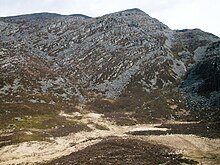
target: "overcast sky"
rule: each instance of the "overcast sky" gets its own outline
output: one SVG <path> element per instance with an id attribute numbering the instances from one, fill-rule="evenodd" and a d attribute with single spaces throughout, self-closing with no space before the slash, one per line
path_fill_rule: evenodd
<path id="1" fill-rule="evenodd" d="M 31 13 L 46 12 L 50 12 L 62 14 L 83 14 L 94 17 L 114 12 L 132 8 L 139 8 L 151 16 L 158 19 L 162 22 L 167 25 L 172 29 L 197 28 L 199 28 L 205 31 L 210 32 L 220 37 L 220 0 L 0 0 L 0 17 L 7 16 L 24 14 Z"/>

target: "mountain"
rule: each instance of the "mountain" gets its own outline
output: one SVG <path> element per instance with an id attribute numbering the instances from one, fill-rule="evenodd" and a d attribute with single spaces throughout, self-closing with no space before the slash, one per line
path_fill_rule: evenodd
<path id="1" fill-rule="evenodd" d="M 98 112 L 109 113 L 113 112 L 117 113 L 131 112 L 132 117 L 139 116 L 143 120 L 167 120 L 173 117 L 178 118 L 188 109 L 206 109 L 219 107 L 219 37 L 198 29 L 172 30 L 167 26 L 138 9 L 130 9 L 94 18 L 78 14 L 68 16 L 49 13 L 42 13 L 0 18 L 0 65 L 1 69 L 0 76 L 0 92 L 2 113 L 7 116 L 4 111 L 10 111 L 18 106 L 21 112 L 27 113 L 27 106 L 31 108 L 31 113 L 35 112 L 37 105 L 48 109 L 49 105 L 56 109 L 61 104 L 68 105 L 85 104 L 88 108 Z"/>
<path id="2" fill-rule="evenodd" d="M 183 90 L 186 96 L 187 102 L 191 110 L 192 110 L 199 112 L 203 112 L 199 115 L 201 116 L 202 114 L 202 118 L 209 118 L 210 120 L 215 119 L 216 121 L 220 121 L 219 115 L 220 99 L 220 91 L 219 93 L 220 87 L 220 55 L 219 57 L 220 51 L 220 43 L 219 41 L 211 43 L 207 46 L 204 53 L 203 54 L 202 58 L 194 65 L 193 65 L 187 73 L 181 87 Z"/>
<path id="3" fill-rule="evenodd" d="M 53 162 L 51 164 L 69 163 L 75 160 L 91 161 L 88 152 L 95 149 L 97 157 L 93 162 L 101 161 L 112 162 L 114 154 L 123 153 L 120 162 L 137 162 L 136 158 L 141 162 L 179 163 L 194 164 L 198 161 L 202 164 L 204 160 L 215 164 L 219 164 L 219 142 L 210 140 L 210 137 L 219 138 L 220 104 L 220 38 L 210 33 L 197 29 L 172 30 L 167 26 L 139 9 L 134 8 L 94 18 L 80 14 L 64 15 L 52 13 L 39 13 L 17 16 L 0 18 L 0 152 L 2 164 L 19 164 L 44 163 L 65 155 L 70 155 Z M 196 154 L 201 153 L 203 154 L 193 156 L 185 153 L 185 157 L 195 159 L 196 161 L 184 158 L 180 155 L 170 154 L 169 146 L 181 151 L 185 148 L 190 154 L 194 148 Z M 134 150 L 134 146 L 142 146 L 146 144 L 145 149 L 139 147 Z M 124 148 L 130 148 L 129 153 L 124 153 Z M 209 138 L 202 139 L 197 136 L 204 136 Z M 75 149 L 81 151 L 70 154 Z M 155 140 L 155 144 L 147 144 L 151 142 Z M 139 136 L 146 136 L 146 138 L 139 138 Z M 132 141 L 136 145 L 130 145 Z M 97 143 L 90 147 L 84 147 Z M 145 151 L 149 147 L 149 153 Z M 103 142 L 98 143 L 102 138 Z M 156 159 L 160 154 L 160 159 Z M 114 159 L 117 164 L 118 159 Z M 193 143 L 195 140 L 198 144 Z"/>

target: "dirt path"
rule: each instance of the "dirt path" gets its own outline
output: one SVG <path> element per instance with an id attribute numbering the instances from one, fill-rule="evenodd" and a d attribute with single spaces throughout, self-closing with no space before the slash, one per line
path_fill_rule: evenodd
<path id="1" fill-rule="evenodd" d="M 118 126 L 111 122 L 104 119 L 102 114 L 88 113 L 83 115 L 79 113 L 67 114 L 61 111 L 60 115 L 65 117 L 70 120 L 73 120 L 77 117 L 81 116 L 81 121 L 89 126 L 93 130 L 90 132 L 84 132 L 84 131 L 72 134 L 62 137 L 52 138 L 48 141 L 36 142 L 26 142 L 15 145 L 6 146 L 0 149 L 0 165 L 19 164 L 32 164 L 43 163 L 69 154 L 83 149 L 88 146 L 95 144 L 101 141 L 103 138 L 111 136 L 125 136 L 133 138 L 135 137 L 143 140 L 150 141 L 154 143 L 162 144 L 168 146 L 186 154 L 187 155 L 193 154 L 194 157 L 199 156 L 197 155 L 203 156 L 208 153 L 220 154 L 220 139 L 213 140 L 206 138 L 201 138 L 196 136 L 190 135 L 174 135 L 152 136 L 135 136 L 126 134 L 127 132 L 138 131 L 146 131 L 151 130 L 166 131 L 168 128 L 156 128 L 157 125 L 148 124 L 129 126 Z M 96 129 L 97 125 L 100 125 L 106 128 L 105 130 Z"/>

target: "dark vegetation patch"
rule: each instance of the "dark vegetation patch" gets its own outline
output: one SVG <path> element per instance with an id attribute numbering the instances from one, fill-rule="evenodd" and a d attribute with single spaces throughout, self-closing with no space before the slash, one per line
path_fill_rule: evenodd
<path id="1" fill-rule="evenodd" d="M 115 99 L 102 99 L 102 97 L 98 97 L 92 101 L 87 104 L 88 109 L 95 111 L 95 112 L 104 114 L 108 118 L 113 120 L 119 125 L 129 125 L 149 123 L 159 123 L 164 122 L 168 120 L 174 119 L 179 120 L 193 120 L 193 117 L 190 117 L 188 108 L 185 105 L 184 99 L 180 92 L 177 88 L 169 87 L 163 89 L 153 90 L 147 94 L 142 87 L 136 84 L 127 88 L 119 98 Z M 172 105 L 177 105 L 176 109 L 171 108 Z"/>
<path id="2" fill-rule="evenodd" d="M 149 143 L 144 141 L 133 139 L 109 138 L 104 140 L 97 144 L 88 147 L 84 149 L 61 158 L 53 161 L 46 165 L 77 165 L 81 164 L 92 165 L 102 165 L 111 164 L 120 165 L 124 164 L 129 165 L 135 165 L 133 164 L 144 165 L 159 164 L 174 165 L 172 164 L 179 165 L 184 163 L 192 165 L 199 164 L 195 161 L 184 158 L 180 154 L 176 154 L 169 148 L 162 145 L 158 145 Z"/>
<path id="3" fill-rule="evenodd" d="M 209 108 L 199 111 L 193 111 L 191 112 L 191 116 L 195 116 L 194 117 L 197 121 L 201 121 L 216 122 L 220 122 L 220 109 L 218 106 L 217 108 L 215 107 L 213 108 Z"/>
<path id="4" fill-rule="evenodd" d="M 190 69 L 186 75 L 186 76 L 181 86 L 182 89 L 185 93 L 185 95 L 187 99 L 187 103 L 192 110 L 199 111 L 212 108 L 216 108 L 216 109 L 220 107 L 220 67 L 219 69 L 220 63 L 220 59 L 219 54 L 215 55 L 210 55 L 212 57 L 206 58 L 206 59 L 199 62 Z M 205 55 L 209 56 L 209 54 Z"/>
<path id="5" fill-rule="evenodd" d="M 137 135 L 158 135 L 177 134 L 184 134 L 188 135 L 191 134 L 204 137 L 215 138 L 220 138 L 220 123 L 213 123 L 202 122 L 200 123 L 179 124 L 163 124 L 157 128 L 167 128 L 171 130 L 165 131 L 141 131 L 131 132 L 128 134 Z"/>
<path id="6" fill-rule="evenodd" d="M 74 108 L 74 104 L 69 103 L 64 104 L 63 101 L 55 104 L 29 103 L 22 104 L 18 103 L 4 103 L 0 104 L 0 128 L 2 132 L 0 135 L 0 147 L 11 144 L 14 144 L 27 141 L 35 141 L 48 140 L 49 137 L 54 137 L 65 136 L 72 132 L 75 133 L 81 131 L 90 131 L 91 129 L 84 124 L 79 121 L 72 121 L 68 120 L 64 117 L 59 116 L 60 110 L 65 110 L 69 112 L 73 112 L 77 110 Z"/>
<path id="7" fill-rule="evenodd" d="M 31 141 L 36 141 L 49 140 L 50 137 L 57 137 L 66 136 L 71 133 L 75 133 L 81 131 L 91 131 L 91 130 L 87 125 L 80 122 L 67 120 L 63 117 L 55 116 L 48 116 L 44 115 L 46 116 L 36 116 L 32 118 L 23 118 L 21 119 L 23 120 L 14 122 L 14 124 L 8 124 L 10 125 L 6 129 L 2 129 L 4 133 L 0 136 L 0 147 L 7 145 L 14 144 L 22 142 Z"/>
<path id="8" fill-rule="evenodd" d="M 47 132 L 45 131 L 41 131 L 35 130 L 37 131 L 33 131 L 29 132 L 31 131 L 25 129 L 21 130 L 16 129 L 14 130 L 10 130 L 10 131 L 9 135 L 5 134 L 7 135 L 0 136 L 0 147 L 6 146 L 9 145 L 16 144 L 21 142 L 34 141 L 44 141 L 48 139 L 45 139 L 49 136 Z"/>
<path id="9" fill-rule="evenodd" d="M 27 104 L 13 103 L 5 103 L 0 104 L 0 128 L 7 128 L 9 124 L 13 124 L 17 123 L 17 122 L 16 118 L 20 118 L 21 122 L 25 120 L 25 118 L 30 118 L 30 119 L 34 117 L 41 116 L 49 115 L 52 116 L 56 115 L 55 106 L 46 104 L 48 105 L 38 103 L 36 104 L 31 103 Z"/>
<path id="10" fill-rule="evenodd" d="M 76 123 L 74 124 L 68 124 L 59 126 L 57 129 L 53 129 L 50 133 L 50 135 L 54 136 L 52 137 L 57 137 L 66 136 L 71 133 L 76 133 L 80 131 L 92 131 L 86 124 L 80 123 Z"/>

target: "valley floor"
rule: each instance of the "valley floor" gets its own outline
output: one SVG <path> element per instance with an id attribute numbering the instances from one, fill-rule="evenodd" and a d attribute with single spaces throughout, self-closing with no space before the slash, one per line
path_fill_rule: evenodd
<path id="1" fill-rule="evenodd" d="M 68 120 L 81 116 L 80 120 L 89 127 L 91 128 L 91 131 L 82 131 L 75 133 L 68 134 L 70 135 L 51 138 L 46 141 L 33 141 L 20 143 L 18 144 L 5 146 L 0 148 L 0 165 L 21 164 L 66 164 L 64 165 L 73 164 L 206 164 L 211 165 L 220 164 L 220 141 L 218 129 L 219 127 L 219 123 L 212 123 L 212 124 L 192 122 L 177 122 L 171 121 L 164 124 L 140 124 L 129 126 L 120 126 L 104 118 L 102 114 L 94 113 L 80 114 L 80 112 L 68 114 L 61 111 L 59 115 L 64 117 Z M 210 134 L 207 133 L 207 128 L 210 128 Z M 203 137 L 206 135 L 211 137 Z"/>

